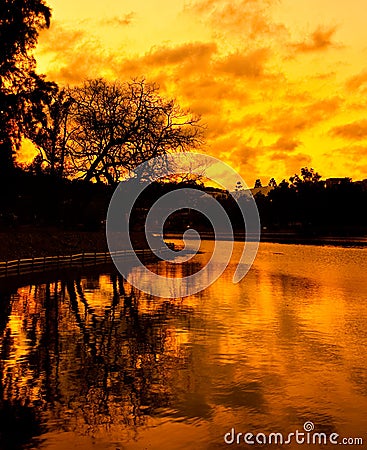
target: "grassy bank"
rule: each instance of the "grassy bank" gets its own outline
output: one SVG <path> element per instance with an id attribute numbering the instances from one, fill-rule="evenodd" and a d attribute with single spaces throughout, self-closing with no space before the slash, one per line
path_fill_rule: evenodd
<path id="1" fill-rule="evenodd" d="M 0 260 L 3 261 L 25 258 L 74 254 L 81 252 L 103 252 L 108 251 L 105 233 L 104 231 L 91 232 L 81 231 L 63 231 L 55 229 L 49 229 L 43 228 L 41 229 L 18 229 L 0 232 Z"/>

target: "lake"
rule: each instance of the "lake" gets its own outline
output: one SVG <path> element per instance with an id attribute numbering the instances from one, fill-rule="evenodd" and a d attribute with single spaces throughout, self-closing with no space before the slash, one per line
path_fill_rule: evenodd
<path id="1" fill-rule="evenodd" d="M 347 438 L 363 438 L 365 444 L 358 447 L 367 449 L 367 279 L 367 262 L 365 249 L 262 243 L 253 267 L 240 283 L 232 285 L 232 278 L 243 244 L 236 241 L 232 261 L 222 276 L 206 290 L 187 298 L 161 299 L 138 292 L 124 281 L 111 266 L 56 276 L 51 281 L 0 289 L 1 311 L 0 317 L 1 449 L 99 450 L 134 449 L 187 449 L 250 448 L 244 440 L 245 433 L 252 433 L 255 448 L 303 448 L 293 440 L 289 445 L 270 444 L 261 445 L 270 433 L 282 433 L 285 440 L 289 433 L 301 432 L 306 422 L 315 432 Z M 201 253 L 184 266 L 163 262 L 149 264 L 157 273 L 171 277 L 179 277 L 200 269 L 207 260 L 212 243 L 204 240 Z M 328 445 L 307 445 L 313 448 L 336 448 L 328 441 Z"/>

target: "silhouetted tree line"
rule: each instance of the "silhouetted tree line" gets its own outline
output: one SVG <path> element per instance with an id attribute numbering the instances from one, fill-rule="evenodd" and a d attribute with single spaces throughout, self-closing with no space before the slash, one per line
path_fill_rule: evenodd
<path id="1" fill-rule="evenodd" d="M 352 182 L 350 178 L 322 180 L 320 175 L 312 169 L 305 167 L 297 174 L 277 184 L 274 178 L 269 181 L 268 188 L 262 185 L 260 179 L 256 180 L 253 192 L 259 212 L 263 233 L 270 232 L 294 232 L 305 236 L 334 234 L 357 235 L 364 235 L 367 230 L 367 182 Z M 211 225 L 208 220 L 201 214 L 187 208 L 174 213 L 169 217 L 164 229 L 169 232 L 183 231 L 190 226 L 202 231 L 212 231 Z M 145 195 L 140 198 L 135 211 L 134 222 L 143 229 L 146 213 L 160 196 L 171 190 L 188 186 L 184 183 L 156 183 L 151 185 Z M 207 191 L 221 203 L 230 218 L 235 232 L 240 233 L 245 232 L 245 225 L 240 211 L 234 199 L 230 193 L 216 189 L 208 188 L 199 182 L 191 181 L 190 187 Z M 249 191 L 237 184 L 234 196 L 249 196 Z"/>
<path id="2" fill-rule="evenodd" d="M 367 222 L 367 184 L 363 182 L 352 182 L 350 178 L 322 180 L 320 175 L 312 169 L 306 167 L 301 169 L 301 173 L 290 177 L 288 181 L 283 180 L 278 186 L 273 178 L 269 184 L 272 188 L 266 196 L 260 192 L 256 193 L 255 197 L 259 211 L 263 230 L 274 231 L 293 231 L 305 234 L 329 234 L 333 233 L 358 234 L 366 232 Z"/>

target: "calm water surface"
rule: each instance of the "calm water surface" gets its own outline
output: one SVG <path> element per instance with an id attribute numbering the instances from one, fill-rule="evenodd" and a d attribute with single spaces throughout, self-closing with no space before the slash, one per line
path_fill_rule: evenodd
<path id="1" fill-rule="evenodd" d="M 1 288 L 0 337 L 0 403 L 0 449 L 107 450 L 114 449 L 205 449 L 228 448 L 222 437 L 234 427 L 237 432 L 265 433 L 302 431 L 305 421 L 313 421 L 318 432 L 337 433 L 342 437 L 363 437 L 367 449 L 367 311 L 366 250 L 361 249 L 270 244 L 261 244 L 257 259 L 247 276 L 236 286 L 231 281 L 243 244 L 236 242 L 234 260 L 220 279 L 208 289 L 192 297 L 169 300 L 150 297 L 135 291 L 111 269 L 60 277 L 51 282 L 20 287 L 7 292 Z M 205 262 L 210 243 L 206 241 L 203 253 L 182 270 L 181 265 L 165 263 L 151 265 L 158 273 L 178 277 L 199 269 Z M 282 448 L 302 448 L 292 443 Z M 280 448 L 273 444 L 259 448 Z M 250 448 L 242 443 L 235 448 Z M 315 445 L 310 448 L 328 448 Z"/>

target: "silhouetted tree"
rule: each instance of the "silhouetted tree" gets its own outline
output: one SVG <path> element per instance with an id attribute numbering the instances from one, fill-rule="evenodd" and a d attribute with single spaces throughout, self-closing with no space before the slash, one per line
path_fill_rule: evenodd
<path id="1" fill-rule="evenodd" d="M 301 175 L 304 181 L 305 182 L 309 182 L 316 183 L 321 180 L 321 175 L 316 172 L 315 172 L 313 168 L 309 169 L 306 167 L 302 168 L 301 169 Z"/>
<path id="2" fill-rule="evenodd" d="M 35 162 L 41 161 L 45 166 L 44 171 L 52 176 L 61 178 L 65 175 L 71 175 L 72 171 L 72 167 L 71 162 L 68 158 L 67 144 L 73 131 L 69 120 L 70 116 L 71 99 L 65 89 L 54 93 L 51 98 L 49 103 L 46 107 L 46 120 L 44 126 L 36 130 L 32 140 L 36 145 L 40 152 Z"/>
<path id="3" fill-rule="evenodd" d="M 0 0 L 0 134 L 0 170 L 2 174 L 9 173 L 14 166 L 14 153 L 19 148 L 22 137 L 27 136 L 28 131 L 44 123 L 45 116 L 43 112 L 43 105 L 48 102 L 49 92 L 56 88 L 53 83 L 46 82 L 44 78 L 35 73 L 36 61 L 31 53 L 37 42 L 39 30 L 49 27 L 51 13 L 49 7 L 41 0 Z"/>
<path id="4" fill-rule="evenodd" d="M 262 183 L 260 179 L 257 179 L 255 182 L 254 188 L 256 188 L 254 189 L 258 188 L 262 187 Z"/>
<path id="5" fill-rule="evenodd" d="M 313 168 L 308 169 L 307 167 L 303 167 L 305 168 L 301 168 L 301 173 L 300 175 L 296 174 L 288 179 L 291 181 L 292 186 L 297 187 L 303 184 L 312 184 L 310 183 L 316 184 L 320 181 L 321 177 L 317 172 L 315 172 Z"/>
<path id="6" fill-rule="evenodd" d="M 83 86 L 72 89 L 69 93 L 72 100 L 71 120 L 73 128 L 77 128 L 70 140 L 69 146 L 71 157 L 77 171 L 86 180 L 106 181 L 112 185 L 118 182 L 123 174 L 134 169 L 138 165 L 152 158 L 172 151 L 189 150 L 201 144 L 203 128 L 198 117 L 191 115 L 184 111 L 171 100 L 167 100 L 158 95 L 158 87 L 142 80 L 122 84 L 118 82 L 110 83 L 102 79 L 86 81 Z"/>
<path id="7" fill-rule="evenodd" d="M 275 179 L 276 178 L 271 178 L 269 181 L 268 186 L 273 187 L 273 188 L 277 187 L 277 183 Z"/>

